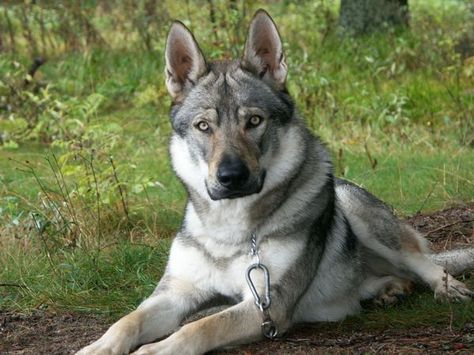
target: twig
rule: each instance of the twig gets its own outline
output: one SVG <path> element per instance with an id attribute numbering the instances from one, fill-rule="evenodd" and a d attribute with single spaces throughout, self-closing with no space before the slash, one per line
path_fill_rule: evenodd
<path id="1" fill-rule="evenodd" d="M 74 216 L 74 221 L 77 222 L 77 216 L 75 208 L 75 206 L 72 201 L 71 198 L 70 192 L 67 185 L 65 178 L 58 160 L 55 154 L 53 153 L 52 155 L 58 172 L 61 179 L 62 185 L 64 186 L 65 194 L 66 198 L 69 203 L 69 207 L 72 212 L 73 218 Z"/>
<path id="2" fill-rule="evenodd" d="M 101 202 L 99 186 L 96 173 L 93 162 L 94 158 L 94 150 L 90 154 L 90 159 L 89 159 L 81 154 L 76 155 L 81 158 L 83 162 L 87 172 L 88 169 L 90 169 L 91 175 L 94 182 L 94 187 L 90 182 L 90 190 L 95 189 L 96 207 L 96 216 L 91 213 L 91 217 L 96 217 L 97 236 L 98 236 L 97 241 L 97 254 L 93 256 L 94 263 L 98 262 L 96 258 L 100 252 L 101 248 L 102 235 L 101 220 Z"/>
<path id="3" fill-rule="evenodd" d="M 343 178 L 345 175 L 344 158 L 344 152 L 342 148 L 340 148 L 338 152 L 337 167 L 338 165 L 339 172 L 338 172 Z"/>
<path id="4" fill-rule="evenodd" d="M 368 148 L 367 141 L 364 145 L 365 151 L 366 153 L 371 166 L 372 170 L 375 170 L 378 164 L 377 159 L 376 159 L 372 157 Z"/>
<path id="5" fill-rule="evenodd" d="M 449 329 L 452 333 L 452 327 L 454 315 L 453 312 L 451 301 L 448 296 L 448 304 L 450 313 L 449 314 Z M 449 287 L 448 283 L 449 275 L 447 271 L 447 261 L 445 265 L 444 272 L 445 276 L 444 277 L 446 294 L 448 295 L 449 294 L 448 287 Z"/>
<path id="6" fill-rule="evenodd" d="M 61 195 L 69 212 L 74 218 L 76 222 L 76 215 L 72 208 L 73 208 L 72 202 L 70 199 L 69 192 L 63 176 L 58 162 L 54 153 L 53 152 L 54 166 L 49 157 L 46 157 L 46 161 L 47 161 L 53 174 Z"/>
<path id="7" fill-rule="evenodd" d="M 131 223 L 127 206 L 126 202 L 122 188 L 121 183 L 118 178 L 117 172 L 112 156 L 110 156 L 109 159 L 110 162 L 112 167 L 113 173 L 114 178 L 117 184 L 119 192 L 121 198 L 121 202 L 126 216 L 129 226 Z"/>
<path id="8" fill-rule="evenodd" d="M 0 287 L 12 287 L 25 288 L 25 285 L 23 285 L 12 283 L 0 283 Z"/>
<path id="9" fill-rule="evenodd" d="M 420 214 L 426 203 L 431 196 L 439 182 L 440 181 L 436 181 L 435 185 L 434 183 L 431 189 L 425 198 L 420 207 L 415 214 L 416 215 Z"/>
<path id="10" fill-rule="evenodd" d="M 474 219 L 469 219 L 471 220 L 461 220 L 451 223 L 444 225 L 428 232 L 423 236 L 426 237 L 436 232 L 444 229 L 457 224 L 464 223 L 469 223 L 474 221 Z"/>
<path id="11" fill-rule="evenodd" d="M 40 228 L 40 225 L 37 219 L 36 218 L 34 213 L 31 213 L 31 215 L 34 221 L 35 226 L 38 232 L 40 239 L 44 246 L 48 260 L 53 269 L 54 270 L 55 270 L 53 260 L 52 262 L 51 252 L 47 242 L 43 234 L 44 228 Z"/>
<path id="12" fill-rule="evenodd" d="M 100 253 L 100 246 L 102 238 L 101 223 L 100 194 L 98 183 L 98 182 L 93 164 L 93 162 L 94 156 L 92 151 L 91 154 L 91 158 L 89 162 L 92 174 L 94 180 L 96 193 L 97 223 L 98 240 L 97 247 L 97 252 Z"/>

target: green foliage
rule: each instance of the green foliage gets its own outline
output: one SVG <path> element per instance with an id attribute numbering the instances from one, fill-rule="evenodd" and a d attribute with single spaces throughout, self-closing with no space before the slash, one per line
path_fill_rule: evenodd
<path id="1" fill-rule="evenodd" d="M 84 98 L 64 96 L 57 92 L 52 85 L 43 86 L 37 85 L 31 86 L 32 77 L 25 73 L 25 68 L 19 63 L 15 61 L 0 61 L 0 67 L 5 70 L 0 79 L 0 99 L 6 112 L 0 119 L 0 127 L 3 143 L 11 147 L 17 147 L 20 141 L 37 140 L 43 143 L 70 141 L 79 139 L 89 133 L 86 125 L 95 114 L 106 97 L 99 94 L 93 93 Z"/>

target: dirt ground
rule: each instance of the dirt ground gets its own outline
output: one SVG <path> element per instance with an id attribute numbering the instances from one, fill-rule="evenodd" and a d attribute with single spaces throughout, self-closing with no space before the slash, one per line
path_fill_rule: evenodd
<path id="1" fill-rule="evenodd" d="M 322 324 L 301 326 L 294 329 L 283 338 L 276 341 L 266 341 L 226 351 L 213 352 L 213 354 L 242 354 L 246 355 L 261 354 L 311 354 L 338 353 L 432 353 L 449 352 L 474 353 L 474 320 L 459 331 L 440 327 L 397 330 L 371 331 L 365 330 L 341 331 L 334 327 Z M 101 335 L 109 327 L 105 320 L 95 315 L 64 313 L 59 314 L 37 311 L 27 315 L 8 312 L 0 310 L 0 354 L 72 354 Z M 434 250 L 450 249 L 474 245 L 474 205 L 454 207 L 428 215 L 416 215 L 407 221 L 429 239 Z"/>

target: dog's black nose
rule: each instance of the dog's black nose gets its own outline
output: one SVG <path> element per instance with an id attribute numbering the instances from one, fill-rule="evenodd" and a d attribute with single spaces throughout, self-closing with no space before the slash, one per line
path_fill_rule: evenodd
<path id="1" fill-rule="evenodd" d="M 237 157 L 226 156 L 222 161 L 218 169 L 217 174 L 217 178 L 220 184 L 230 190 L 235 190 L 240 188 L 246 183 L 248 179 L 250 174 L 249 170 L 243 161 Z"/>

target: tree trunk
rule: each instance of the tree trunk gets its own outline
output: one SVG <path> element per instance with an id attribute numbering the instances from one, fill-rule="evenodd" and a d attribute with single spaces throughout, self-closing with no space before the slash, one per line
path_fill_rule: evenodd
<path id="1" fill-rule="evenodd" d="M 388 26 L 407 26 L 409 21 L 409 17 L 408 0 L 341 0 L 339 24 L 346 32 L 356 35 L 369 33 L 379 29 L 385 28 Z"/>

